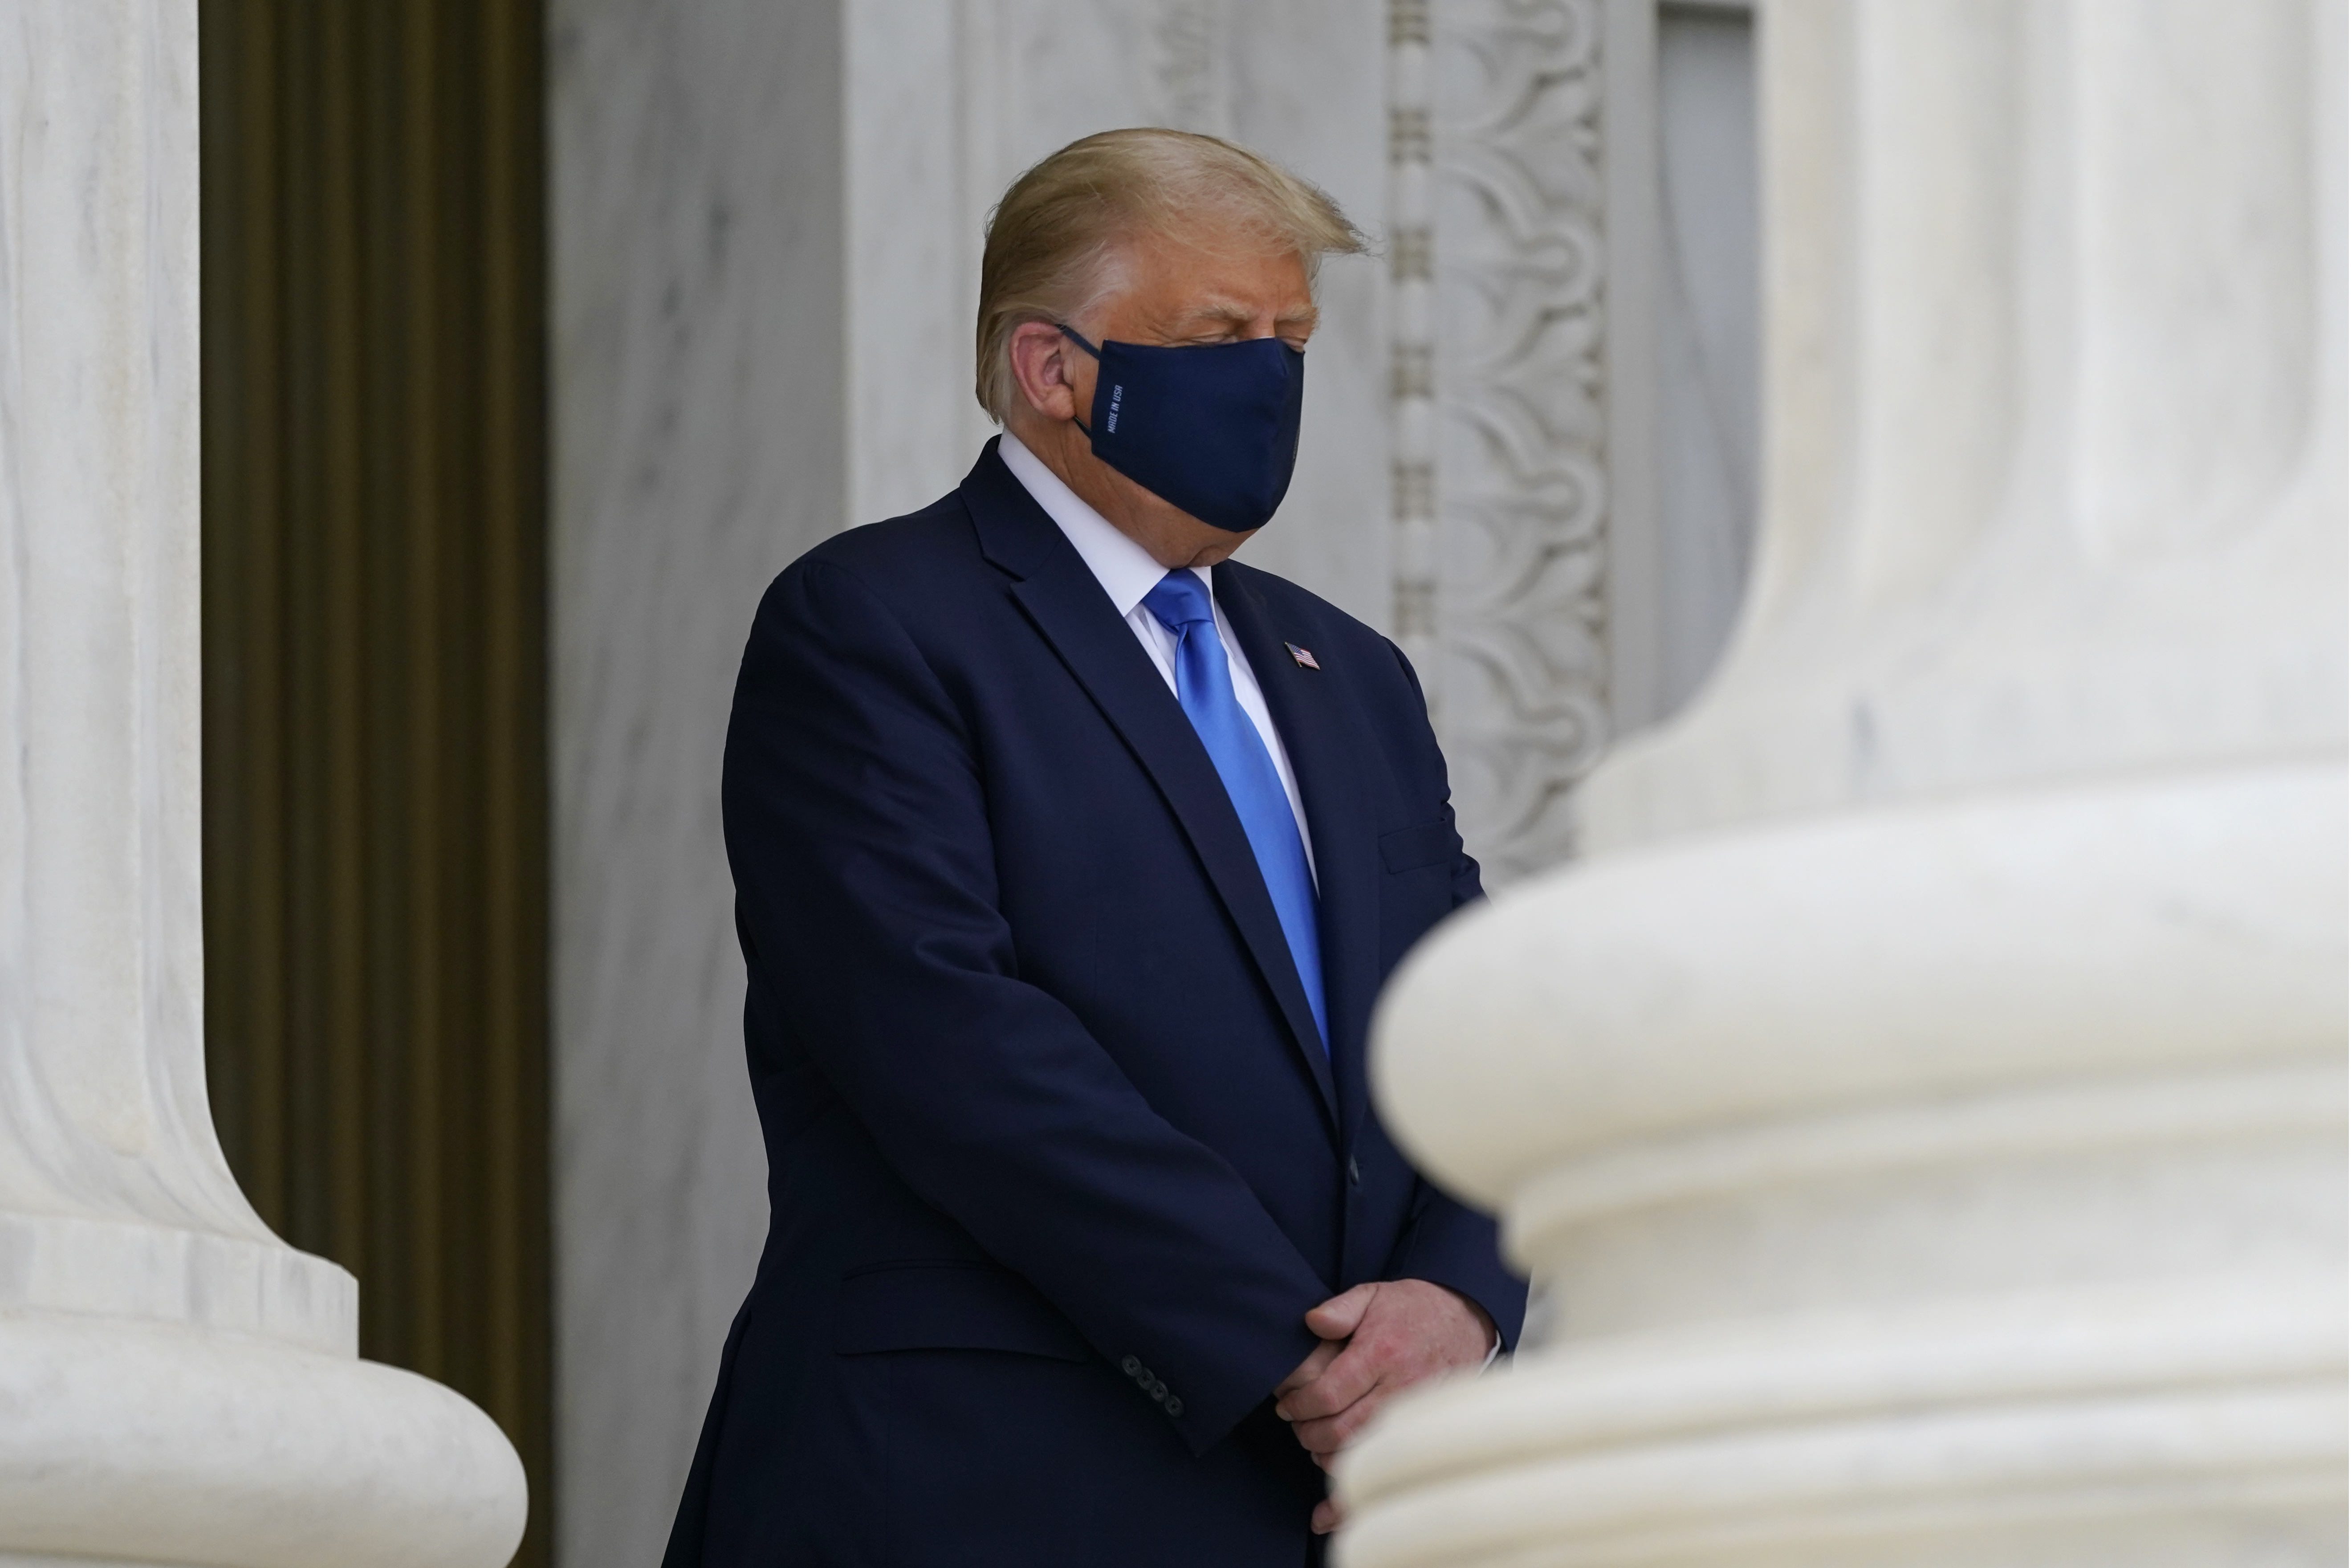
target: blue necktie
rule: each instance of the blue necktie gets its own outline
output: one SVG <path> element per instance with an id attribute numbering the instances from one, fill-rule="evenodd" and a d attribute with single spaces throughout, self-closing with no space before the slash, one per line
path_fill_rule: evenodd
<path id="1" fill-rule="evenodd" d="M 1208 591 L 1193 571 L 1172 570 L 1145 596 L 1144 604 L 1178 640 L 1174 664 L 1177 698 L 1217 769 L 1240 819 L 1283 930 L 1327 1053 L 1328 1045 L 1317 920 L 1317 895 L 1296 818 L 1266 743 L 1236 699 Z"/>

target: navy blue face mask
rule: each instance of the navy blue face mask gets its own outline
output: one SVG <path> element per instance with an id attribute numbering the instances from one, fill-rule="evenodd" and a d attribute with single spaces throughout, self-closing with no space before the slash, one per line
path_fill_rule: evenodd
<path id="1" fill-rule="evenodd" d="M 1156 347 L 1107 341 L 1098 348 L 1064 324 L 1057 329 L 1099 362 L 1091 429 L 1079 423 L 1096 456 L 1129 479 L 1202 521 L 1232 532 L 1256 530 L 1271 517 L 1287 490 L 1298 449 L 1305 354 L 1275 337 L 1202 346 Z"/>

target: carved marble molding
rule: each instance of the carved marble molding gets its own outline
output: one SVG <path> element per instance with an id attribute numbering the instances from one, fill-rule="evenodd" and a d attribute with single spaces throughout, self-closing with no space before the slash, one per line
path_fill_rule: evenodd
<path id="1" fill-rule="evenodd" d="M 1607 732 L 1603 231 L 1602 58 L 1606 0 L 1391 0 L 1390 89 L 1392 453 L 1396 633 L 1424 679 L 1467 837 L 1497 883 L 1554 863 L 1571 851 L 1567 795 L 1599 758 Z"/>

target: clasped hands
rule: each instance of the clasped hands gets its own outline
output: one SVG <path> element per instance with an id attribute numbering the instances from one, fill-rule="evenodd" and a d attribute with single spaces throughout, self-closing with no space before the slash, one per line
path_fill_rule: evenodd
<path id="1" fill-rule="evenodd" d="M 1323 1342 L 1276 1389 L 1276 1414 L 1290 1424 L 1298 1441 L 1328 1472 L 1337 1457 L 1394 1393 L 1433 1375 L 1483 1365 L 1495 1341 L 1494 1323 L 1483 1309 L 1445 1287 L 1419 1279 L 1363 1283 L 1319 1304 L 1306 1314 L 1305 1323 Z M 1335 1501 L 1326 1498 L 1315 1510 L 1311 1526 L 1318 1535 L 1337 1528 L 1340 1517 Z"/>

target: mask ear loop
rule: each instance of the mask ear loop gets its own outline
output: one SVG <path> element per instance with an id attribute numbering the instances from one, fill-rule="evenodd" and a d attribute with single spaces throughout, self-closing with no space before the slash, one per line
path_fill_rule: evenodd
<path id="1" fill-rule="evenodd" d="M 1061 332 L 1099 363 L 1102 357 L 1099 349 L 1066 324 L 1057 321 L 1053 323 Z M 1091 430 L 1073 414 L 1073 423 L 1091 441 Z"/>

